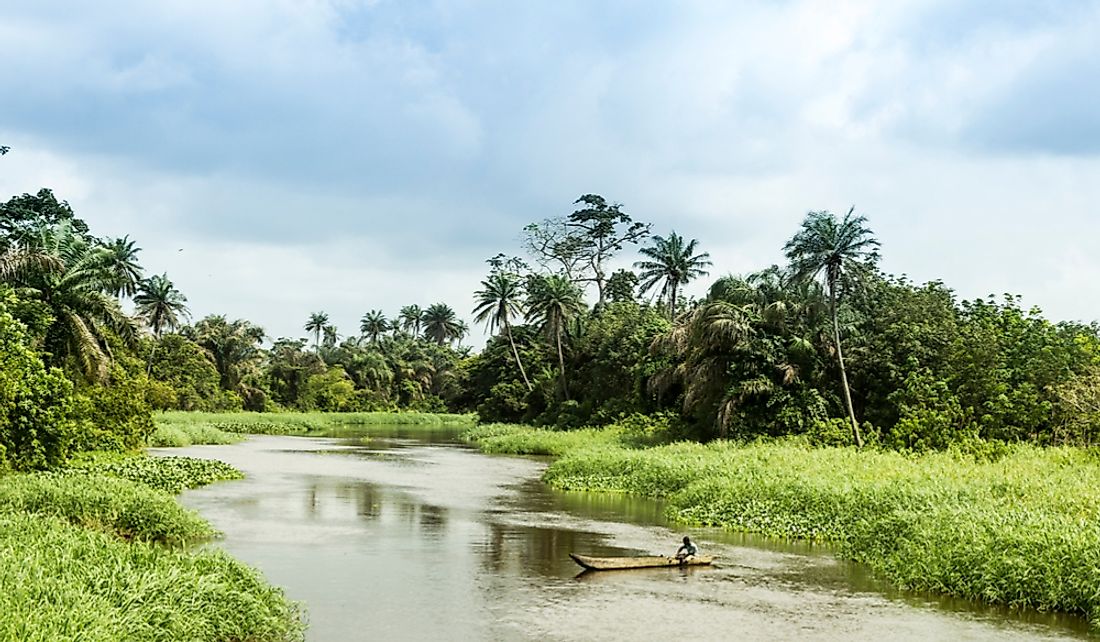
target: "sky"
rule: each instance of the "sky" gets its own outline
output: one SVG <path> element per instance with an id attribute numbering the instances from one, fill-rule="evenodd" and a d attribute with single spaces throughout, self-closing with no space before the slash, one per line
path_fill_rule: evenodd
<path id="1" fill-rule="evenodd" d="M 729 2 L 314 0 L 101 0 L 96 3 L 0 0 L 0 143 L 13 149 L 0 159 L 0 199 L 49 186 L 101 235 L 131 235 L 150 274 L 165 272 L 187 296 L 195 319 L 214 312 L 259 323 L 271 337 L 300 336 L 309 313 L 325 310 L 343 334 L 356 334 L 362 313 L 376 308 L 393 317 L 402 305 L 447 302 L 474 327 L 473 344 L 485 341 L 471 317 L 472 293 L 486 273 L 485 259 L 501 252 L 521 255 L 521 230 L 525 224 L 570 213 L 578 195 L 599 193 L 663 235 L 675 230 L 712 255 L 711 277 L 752 271 L 783 261 L 782 249 L 808 211 L 857 209 L 882 243 L 882 269 L 920 282 L 941 279 L 964 299 L 1012 291 L 1056 320 L 1100 320 L 1100 2 L 911 0 Z M 688 294 L 702 295 L 710 279 L 689 286 Z M 618 264 L 637 260 L 629 248 Z"/>

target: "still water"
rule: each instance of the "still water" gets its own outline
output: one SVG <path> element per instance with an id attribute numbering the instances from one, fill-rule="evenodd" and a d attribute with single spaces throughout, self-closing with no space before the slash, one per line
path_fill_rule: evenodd
<path id="1" fill-rule="evenodd" d="M 453 432 L 375 428 L 326 438 L 256 436 L 241 444 L 158 450 L 156 454 L 217 458 L 242 469 L 248 478 L 186 492 L 181 500 L 211 521 L 225 536 L 215 544 L 257 568 L 308 610 L 309 641 L 404 640 L 1024 640 L 1088 638 L 1088 625 L 1079 618 L 1007 611 L 963 602 L 902 594 L 871 578 L 860 566 L 836 560 L 825 548 L 777 543 L 720 531 L 669 527 L 659 502 L 598 494 L 554 492 L 539 481 L 545 462 L 534 459 L 484 455 L 455 442 Z M 685 532 L 722 562 L 717 568 L 659 569 L 581 574 L 567 554 L 624 555 L 673 553 Z"/>

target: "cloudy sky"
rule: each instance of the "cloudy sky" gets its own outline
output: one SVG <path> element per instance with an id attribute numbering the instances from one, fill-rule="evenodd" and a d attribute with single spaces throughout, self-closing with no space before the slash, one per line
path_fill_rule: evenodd
<path id="1" fill-rule="evenodd" d="M 592 191 L 620 203 L 633 217 L 698 240 L 714 259 L 713 275 L 751 271 L 781 260 L 781 248 L 808 210 L 858 208 L 883 243 L 883 269 L 918 280 L 943 279 L 964 298 L 1014 291 L 1056 319 L 1100 320 L 1100 2 L 1052 1 L 731 2 L 308 0 L 103 0 L 95 3 L 0 0 L 0 143 L 13 147 L 0 161 L 0 198 L 49 186 L 101 235 L 131 234 L 149 271 L 167 272 L 188 297 L 194 314 L 222 313 L 259 322 L 273 336 L 305 336 L 301 327 L 310 311 L 326 310 L 344 333 L 354 332 L 364 311 L 446 301 L 466 317 L 487 256 L 520 252 L 519 232 L 526 223 L 569 213 L 575 197 Z"/>

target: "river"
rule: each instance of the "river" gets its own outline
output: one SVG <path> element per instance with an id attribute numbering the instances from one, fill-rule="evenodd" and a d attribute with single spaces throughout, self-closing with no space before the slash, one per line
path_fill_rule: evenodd
<path id="1" fill-rule="evenodd" d="M 242 469 L 247 479 L 187 491 L 180 500 L 210 520 L 225 536 L 213 544 L 257 568 L 308 611 L 308 641 L 398 640 L 1043 640 L 1088 638 L 1088 625 L 1082 618 L 1010 611 L 956 600 L 922 597 L 893 590 L 856 565 L 835 559 L 827 548 L 777 543 L 723 531 L 669 527 L 659 502 L 611 495 L 554 492 L 539 481 L 544 460 L 484 455 L 456 442 L 454 431 L 392 428 L 367 429 L 327 438 L 253 436 L 241 444 L 152 450 L 154 454 L 220 459 Z M 689 533 L 705 553 L 721 557 L 715 568 L 659 569 L 580 574 L 568 552 L 607 556 L 673 553 L 683 535 Z"/>

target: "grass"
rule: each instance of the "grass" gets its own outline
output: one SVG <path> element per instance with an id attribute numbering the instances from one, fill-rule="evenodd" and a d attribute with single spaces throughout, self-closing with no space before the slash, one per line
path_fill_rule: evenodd
<path id="1" fill-rule="evenodd" d="M 133 640 L 138 641 L 278 641 L 302 639 L 303 626 L 297 608 L 285 599 L 281 591 L 268 585 L 257 572 L 218 551 L 188 552 L 139 541 L 128 542 L 105 533 L 74 526 L 62 518 L 20 514 L 0 514 L 0 639 L 28 642 Z"/>
<path id="2" fill-rule="evenodd" d="M 240 477 L 240 472 L 220 462 L 181 458 L 159 458 L 102 453 L 80 457 L 71 468 L 56 472 L 0 475 L 0 640 L 163 641 L 173 640 L 277 642 L 302 639 L 304 627 L 300 610 L 256 571 L 218 551 L 193 551 L 181 545 L 215 536 L 214 528 L 197 514 L 181 506 L 170 493 L 216 480 Z"/>
<path id="3" fill-rule="evenodd" d="M 222 430 L 212 424 L 202 423 L 176 425 L 158 424 L 148 440 L 148 445 L 152 447 L 185 447 L 193 445 L 225 445 L 240 442 L 244 438 L 240 435 Z"/>
<path id="4" fill-rule="evenodd" d="M 942 593 L 996 604 L 1080 613 L 1100 622 L 1100 461 L 1094 452 L 1069 448 L 1013 447 L 993 462 L 955 453 L 914 454 L 846 448 L 813 448 L 799 442 L 677 444 L 635 449 L 619 431 L 582 431 L 575 434 L 525 428 L 489 426 L 465 433 L 489 452 L 559 454 L 546 471 L 545 480 L 556 488 L 626 493 L 666 498 L 670 518 L 681 523 L 718 526 L 772 536 L 834 542 L 842 556 L 864 563 L 902 588 Z"/>
<path id="5" fill-rule="evenodd" d="M 177 429 L 185 432 L 197 426 L 209 426 L 225 433 L 235 433 L 277 435 L 288 435 L 318 433 L 341 426 L 388 425 L 437 427 L 444 426 L 472 426 L 476 421 L 476 415 L 443 414 L 412 412 L 333 413 L 311 412 L 260 413 L 244 412 L 216 413 L 191 412 L 167 412 L 156 415 L 157 431 L 165 429 L 165 435 L 177 436 L 170 429 Z"/>

